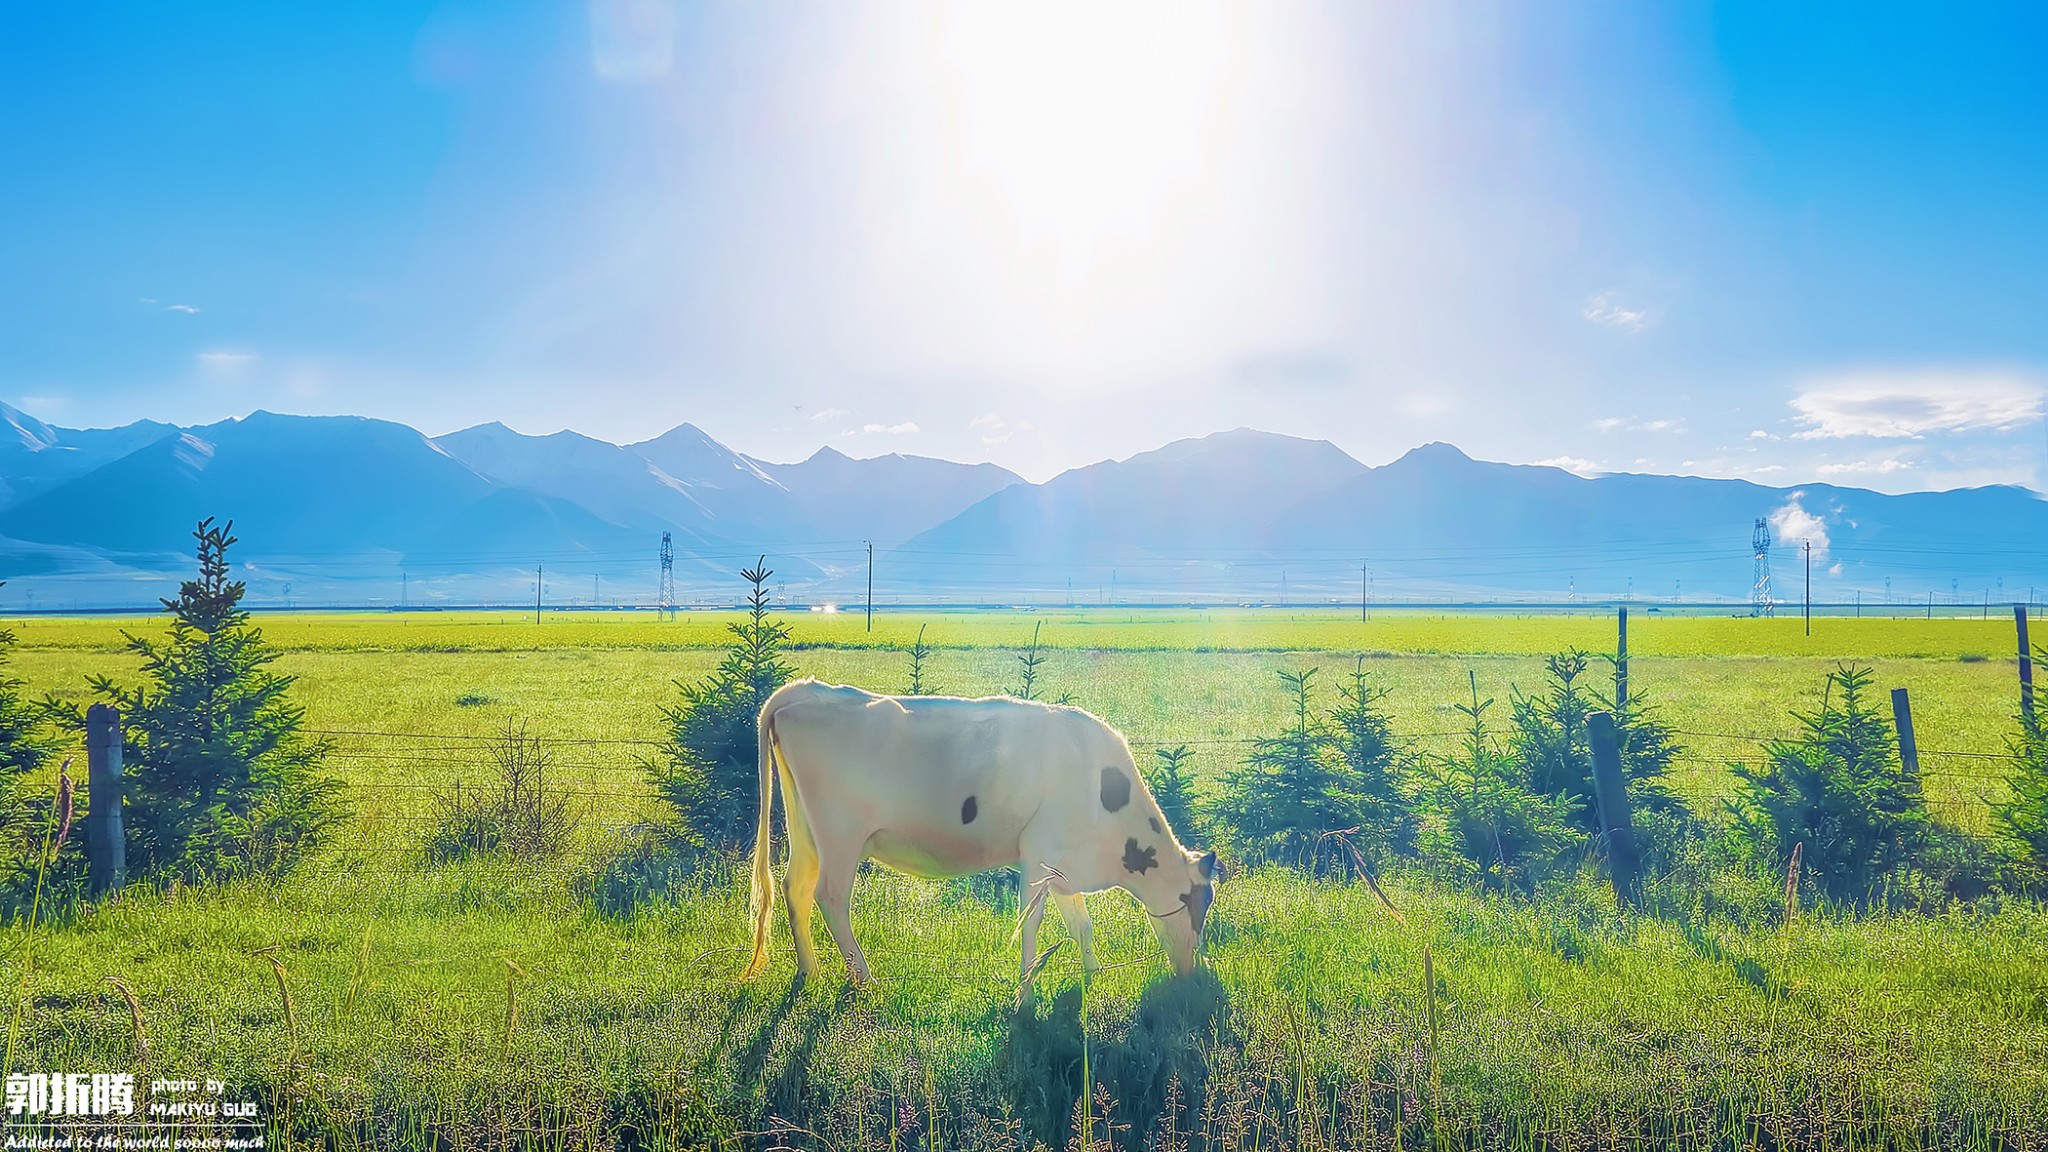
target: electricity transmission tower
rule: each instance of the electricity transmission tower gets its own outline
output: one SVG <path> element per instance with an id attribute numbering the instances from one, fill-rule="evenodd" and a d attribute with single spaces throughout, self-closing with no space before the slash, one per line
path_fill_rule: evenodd
<path id="1" fill-rule="evenodd" d="M 662 535 L 660 555 L 659 607 L 661 619 L 674 619 L 673 551 L 671 533 L 664 531 Z"/>
<path id="2" fill-rule="evenodd" d="M 1771 536 L 1768 520 L 1759 517 L 1754 523 L 1752 544 L 1754 555 L 1754 572 L 1752 594 L 1752 617 L 1774 617 L 1769 553 L 1771 545 Z"/>

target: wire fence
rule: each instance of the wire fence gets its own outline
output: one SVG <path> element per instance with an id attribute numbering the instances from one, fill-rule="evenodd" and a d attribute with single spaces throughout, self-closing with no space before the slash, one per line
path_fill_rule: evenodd
<path id="1" fill-rule="evenodd" d="M 501 736 L 470 733 L 328 728 L 307 731 L 330 742 L 329 760 L 344 768 L 342 785 L 374 823 L 410 827 L 434 823 L 436 801 L 488 783 L 497 771 L 491 756 Z M 545 768 L 549 794 L 584 804 L 598 825 L 628 829 L 657 815 L 654 775 L 667 747 L 657 739 L 573 734 L 536 737 L 547 753 Z M 1951 822 L 1973 823 L 2006 796 L 2018 760 L 2012 753 L 1936 746 L 1917 749 L 1924 803 L 1935 816 Z M 1734 764 L 1763 765 L 1787 736 L 1670 727 L 1682 747 L 1669 765 L 1674 774 L 1728 774 Z M 1147 735 L 1127 740 L 1136 749 L 1201 748 L 1236 761 L 1260 743 L 1259 736 L 1169 740 Z M 1448 729 L 1400 733 L 1419 756 L 1450 755 L 1470 731 Z"/>

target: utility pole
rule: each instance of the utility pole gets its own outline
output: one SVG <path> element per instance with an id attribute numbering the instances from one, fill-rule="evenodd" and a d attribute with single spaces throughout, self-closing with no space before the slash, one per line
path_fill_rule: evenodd
<path id="1" fill-rule="evenodd" d="M 541 623 L 542 603 L 542 565 L 537 563 L 536 568 L 536 624 Z"/>
<path id="2" fill-rule="evenodd" d="M 1805 564 L 1804 612 L 1805 618 L 1805 632 L 1806 636 L 1811 636 L 1811 544 L 1809 540 L 1803 542 L 1803 548 Z"/>
<path id="3" fill-rule="evenodd" d="M 597 607 L 599 602 L 599 576 L 593 573 L 593 592 L 592 607 L 594 611 Z"/>
<path id="4" fill-rule="evenodd" d="M 873 589 L 873 545 L 871 539 L 867 543 L 868 565 L 868 578 L 866 608 L 866 630 L 871 633 L 872 629 Z"/>
<path id="5" fill-rule="evenodd" d="M 409 607 L 409 574 L 402 572 L 401 595 L 401 608 Z"/>
<path id="6" fill-rule="evenodd" d="M 1369 621 L 1369 605 L 1370 601 L 1369 580 L 1369 571 L 1366 566 L 1361 564 L 1361 622 Z"/>

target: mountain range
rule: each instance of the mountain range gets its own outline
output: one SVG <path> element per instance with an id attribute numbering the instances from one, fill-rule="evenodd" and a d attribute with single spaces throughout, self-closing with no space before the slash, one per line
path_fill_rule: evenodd
<path id="1" fill-rule="evenodd" d="M 192 526 L 206 515 L 235 521 L 235 559 L 257 605 L 532 603 L 537 568 L 543 600 L 557 605 L 654 603 L 662 535 L 672 544 L 678 603 L 733 601 L 740 565 L 766 554 L 780 593 L 807 602 L 860 599 L 872 543 L 879 600 L 1071 603 L 1158 601 L 1297 603 L 1443 599 L 1635 599 L 1744 602 L 1752 592 L 1757 521 L 1765 522 L 1777 599 L 1798 600 L 1810 558 L 1817 596 L 1940 602 L 2017 598 L 2030 581 L 2048 591 L 2048 500 L 2012 485 L 1897 496 L 1820 484 L 1773 488 L 1744 481 L 1628 474 L 1585 477 L 1553 467 L 1477 462 L 1448 444 L 1431 443 L 1375 468 L 1325 442 L 1238 429 L 1068 471 L 1035 485 L 1000 467 L 897 454 L 858 460 L 826 447 L 800 463 L 778 464 L 741 455 L 691 424 L 624 446 L 566 431 L 535 437 L 490 422 L 435 438 L 387 420 L 266 413 L 186 429 L 149 421 L 112 429 L 62 429 L 0 404 L 0 603 L 11 608 L 146 605 L 189 570 Z"/>

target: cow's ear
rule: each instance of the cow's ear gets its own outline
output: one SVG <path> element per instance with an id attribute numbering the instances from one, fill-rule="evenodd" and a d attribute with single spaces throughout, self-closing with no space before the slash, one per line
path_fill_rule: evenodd
<path id="1" fill-rule="evenodd" d="M 1220 882 L 1223 877 L 1223 870 L 1214 851 L 1209 851 L 1200 858 L 1199 865 L 1204 877 L 1212 882 Z"/>

